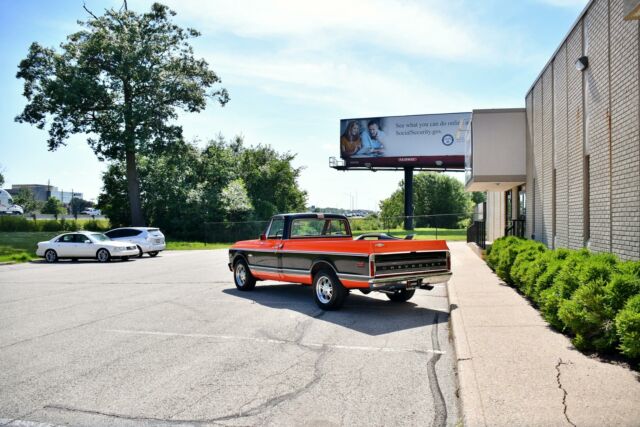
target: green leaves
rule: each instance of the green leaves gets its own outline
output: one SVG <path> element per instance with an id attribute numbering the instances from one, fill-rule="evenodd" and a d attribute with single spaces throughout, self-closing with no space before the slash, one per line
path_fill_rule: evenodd
<path id="1" fill-rule="evenodd" d="M 140 14 L 127 10 L 108 9 L 101 17 L 89 12 L 90 19 L 79 23 L 83 28 L 67 37 L 58 50 L 43 47 L 37 43 L 31 44 L 26 58 L 20 62 L 17 78 L 24 80 L 24 95 L 28 103 L 15 121 L 32 124 L 49 132 L 48 148 L 53 151 L 65 144 L 71 134 L 88 133 L 87 142 L 99 158 L 120 161 L 128 157 L 130 206 L 139 207 L 134 153 L 154 155 L 182 139 L 182 128 L 173 122 L 178 116 L 177 111 L 200 112 L 205 108 L 208 100 L 214 100 L 223 106 L 230 100 L 226 90 L 218 86 L 220 79 L 204 59 L 196 58 L 189 41 L 200 34 L 192 29 L 183 29 L 170 22 L 175 13 L 165 6 L 155 2 L 148 13 Z M 143 216 L 139 211 L 132 215 L 133 223 Z"/>

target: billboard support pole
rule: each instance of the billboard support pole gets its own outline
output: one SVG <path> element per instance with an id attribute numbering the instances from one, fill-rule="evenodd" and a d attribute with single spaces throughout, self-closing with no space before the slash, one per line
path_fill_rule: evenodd
<path id="1" fill-rule="evenodd" d="M 404 193 L 405 197 L 404 213 L 405 217 L 404 222 L 404 230 L 413 230 L 413 167 L 405 167 L 404 170 L 405 177 L 404 181 L 405 189 Z"/>

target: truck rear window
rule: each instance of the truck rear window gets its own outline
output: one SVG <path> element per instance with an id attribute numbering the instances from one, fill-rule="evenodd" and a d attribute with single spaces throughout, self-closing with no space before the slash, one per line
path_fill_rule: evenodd
<path id="1" fill-rule="evenodd" d="M 294 219 L 291 226 L 291 238 L 319 237 L 324 236 L 349 236 L 347 221 L 342 219 L 331 219 L 309 218 Z"/>

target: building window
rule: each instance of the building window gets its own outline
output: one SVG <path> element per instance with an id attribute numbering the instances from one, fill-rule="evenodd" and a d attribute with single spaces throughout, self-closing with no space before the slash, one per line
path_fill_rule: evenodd
<path id="1" fill-rule="evenodd" d="M 518 219 L 524 220 L 526 217 L 526 185 L 522 185 L 518 187 L 518 197 L 519 201 L 518 208 Z"/>

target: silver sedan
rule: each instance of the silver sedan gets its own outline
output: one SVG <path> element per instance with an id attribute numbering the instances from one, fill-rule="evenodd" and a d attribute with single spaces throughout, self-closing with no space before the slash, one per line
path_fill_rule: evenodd
<path id="1" fill-rule="evenodd" d="M 91 258 L 96 259 L 100 262 L 108 262 L 113 258 L 119 258 L 126 261 L 130 257 L 138 255 L 138 248 L 134 245 L 130 243 L 115 241 L 101 233 L 89 232 L 72 232 L 59 235 L 48 241 L 39 242 L 37 245 L 36 255 L 44 257 L 47 262 L 52 263 L 64 258 L 75 260 L 82 258 Z"/>

